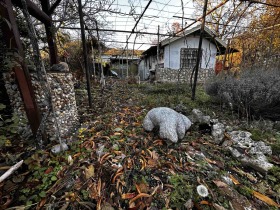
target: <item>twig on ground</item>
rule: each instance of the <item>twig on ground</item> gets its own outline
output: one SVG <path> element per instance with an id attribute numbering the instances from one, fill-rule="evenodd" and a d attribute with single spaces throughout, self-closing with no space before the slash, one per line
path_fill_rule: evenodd
<path id="1" fill-rule="evenodd" d="M 23 160 L 21 160 L 21 161 L 17 163 L 14 165 L 0 177 L 0 183 L 6 179 L 8 177 L 16 170 L 23 164 Z"/>

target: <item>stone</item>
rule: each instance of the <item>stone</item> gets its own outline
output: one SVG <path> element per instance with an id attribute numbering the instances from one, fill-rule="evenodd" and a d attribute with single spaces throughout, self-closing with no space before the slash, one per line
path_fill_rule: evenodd
<path id="1" fill-rule="evenodd" d="M 187 107 L 181 104 L 179 104 L 173 109 L 176 111 L 180 113 L 185 114 L 187 113 Z"/>
<path id="2" fill-rule="evenodd" d="M 51 68 L 50 70 L 53 71 L 68 72 L 69 72 L 69 68 L 68 64 L 64 62 L 60 62 L 59 64 L 54 64 Z"/>
<path id="3" fill-rule="evenodd" d="M 257 141 L 257 142 L 251 139 L 251 133 L 246 131 L 231 131 L 233 132 L 228 132 L 228 133 L 230 137 L 231 144 L 228 145 L 228 149 L 229 149 L 233 157 L 240 159 L 241 163 L 246 166 L 249 166 L 254 169 L 262 173 L 266 173 L 267 171 L 273 167 L 273 164 L 269 163 L 265 155 L 271 155 L 272 151 L 270 146 L 265 145 L 265 143 L 261 141 Z M 223 145 L 226 145 L 225 141 Z"/>
<path id="4" fill-rule="evenodd" d="M 214 140 L 217 144 L 220 144 L 222 141 L 224 137 L 225 128 L 224 124 L 218 122 L 218 123 L 212 125 L 211 134 L 213 136 Z"/>
<path id="5" fill-rule="evenodd" d="M 51 151 L 53 154 L 57 154 L 61 152 L 65 151 L 69 149 L 67 144 L 66 143 L 62 143 L 60 144 L 54 145 L 51 150 Z"/>
<path id="6" fill-rule="evenodd" d="M 204 116 L 204 114 L 198 109 L 193 109 L 192 112 L 192 121 L 195 122 L 201 123 L 205 123 L 209 124 L 210 122 L 210 116 Z"/>
<path id="7" fill-rule="evenodd" d="M 165 107 L 159 107 L 153 109 L 148 112 L 144 119 L 143 124 L 143 128 L 147 131 L 152 131 L 155 127 L 159 127 L 159 136 L 164 139 L 166 139 L 174 143 L 178 142 L 179 139 L 183 139 L 187 130 L 191 127 L 191 121 L 185 116 L 177 112 L 172 109 Z"/>

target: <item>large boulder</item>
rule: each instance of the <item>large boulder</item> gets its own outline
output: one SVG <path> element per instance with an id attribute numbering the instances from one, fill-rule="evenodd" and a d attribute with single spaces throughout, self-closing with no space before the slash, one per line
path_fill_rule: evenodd
<path id="1" fill-rule="evenodd" d="M 144 119 L 143 124 L 144 129 L 147 131 L 152 131 L 155 127 L 159 127 L 159 136 L 164 139 L 170 140 L 172 142 L 176 143 L 179 139 L 183 139 L 187 130 L 191 127 L 191 121 L 185 116 L 177 112 L 172 109 L 165 107 L 159 107 L 153 109 L 149 111 Z"/>

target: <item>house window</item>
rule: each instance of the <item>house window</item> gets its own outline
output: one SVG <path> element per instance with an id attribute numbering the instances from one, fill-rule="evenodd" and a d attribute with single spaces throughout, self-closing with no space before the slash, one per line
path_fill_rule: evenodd
<path id="1" fill-rule="evenodd" d="M 180 63 L 181 68 L 191 68 L 195 67 L 197 58 L 198 50 L 197 48 L 181 48 L 180 55 Z"/>

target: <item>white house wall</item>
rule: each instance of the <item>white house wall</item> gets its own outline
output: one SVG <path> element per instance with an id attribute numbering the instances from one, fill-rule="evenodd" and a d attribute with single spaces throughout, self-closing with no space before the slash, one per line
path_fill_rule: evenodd
<path id="1" fill-rule="evenodd" d="M 186 39 L 182 38 L 175 41 L 165 46 L 164 51 L 164 66 L 165 68 L 178 69 L 180 68 L 180 52 L 181 48 L 198 48 L 199 41 L 199 37 L 187 37 Z M 207 40 L 208 39 L 203 39 L 202 46 L 203 53 L 201 63 L 201 68 L 205 68 L 209 69 L 215 67 L 215 62 L 217 50 L 216 46 L 212 43 Z"/>

